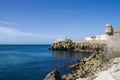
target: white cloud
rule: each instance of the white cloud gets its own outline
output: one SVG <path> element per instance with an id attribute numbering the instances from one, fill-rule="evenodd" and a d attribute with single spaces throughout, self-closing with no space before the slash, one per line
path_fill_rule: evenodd
<path id="1" fill-rule="evenodd" d="M 0 23 L 7 24 L 16 24 L 14 25 L 18 24 L 15 22 L 11 22 L 3 20 L 0 20 Z"/>
<path id="2" fill-rule="evenodd" d="M 35 34 L 26 32 L 18 31 L 20 30 L 9 28 L 5 27 L 1 27 L 0 25 L 0 33 L 4 34 L 13 35 L 17 35 L 30 36 L 35 36 Z"/>
<path id="3" fill-rule="evenodd" d="M 4 21 L 0 20 L 0 23 L 9 24 L 9 22 L 8 21 Z"/>
<path id="4" fill-rule="evenodd" d="M 5 27 L 0 26 L 0 34 L 4 34 L 16 36 L 28 36 L 37 37 L 41 37 L 54 38 L 58 37 L 58 35 L 54 35 L 42 34 L 41 35 L 39 34 L 28 32 L 21 31 L 16 29 Z"/>
<path id="5" fill-rule="evenodd" d="M 17 43 L 17 44 L 21 43 L 24 44 L 22 43 L 26 44 L 26 43 L 28 44 L 31 43 L 29 44 L 34 43 L 32 44 L 37 43 L 51 43 L 51 41 L 52 41 L 60 37 L 62 37 L 57 35 L 43 34 L 39 34 L 28 32 L 21 31 L 16 29 L 6 27 L 0 26 L 0 44 L 1 44 L 5 43 L 3 44 L 8 43 L 14 43 L 12 44 Z"/>

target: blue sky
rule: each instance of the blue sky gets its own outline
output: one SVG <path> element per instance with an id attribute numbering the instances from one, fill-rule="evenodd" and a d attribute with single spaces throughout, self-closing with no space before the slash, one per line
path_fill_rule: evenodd
<path id="1" fill-rule="evenodd" d="M 58 38 L 63 38 L 67 36 L 69 38 L 76 40 L 84 39 L 85 36 L 87 36 L 99 34 L 104 34 L 105 32 L 105 24 L 108 23 L 112 24 L 115 27 L 119 27 L 120 25 L 120 0 L 0 0 L 0 44 L 41 44 L 50 43 Z"/>

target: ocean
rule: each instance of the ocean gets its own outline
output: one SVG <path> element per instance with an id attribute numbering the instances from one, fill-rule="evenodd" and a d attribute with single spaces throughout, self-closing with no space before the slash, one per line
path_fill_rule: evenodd
<path id="1" fill-rule="evenodd" d="M 69 65 L 74 63 L 78 60 L 76 59 L 81 59 L 90 55 L 88 54 L 76 52 L 66 51 L 51 51 L 47 49 L 51 46 L 49 45 L 0 45 L 0 80 L 43 80 L 48 73 L 55 69 L 56 69 L 62 74 L 60 75 L 66 74 L 72 71 L 72 70 L 68 68 Z"/>

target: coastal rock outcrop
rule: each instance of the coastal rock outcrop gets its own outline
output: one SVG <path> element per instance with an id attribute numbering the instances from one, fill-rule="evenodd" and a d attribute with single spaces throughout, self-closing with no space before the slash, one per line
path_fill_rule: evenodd
<path id="1" fill-rule="evenodd" d="M 104 50 L 104 48 L 106 45 L 106 41 L 75 41 L 69 40 L 65 40 L 63 41 L 59 41 L 55 42 L 51 45 L 51 49 L 54 50 L 65 50 L 76 51 L 81 52 L 92 53 L 95 49 L 96 51 L 100 50 Z"/>
<path id="2" fill-rule="evenodd" d="M 108 61 L 107 65 L 109 65 L 109 67 L 107 67 L 107 69 L 103 71 L 101 71 L 92 76 L 93 79 L 90 78 L 92 77 L 83 78 L 79 78 L 75 80 L 120 80 L 120 57 L 117 58 L 111 59 L 112 60 Z"/>
<path id="3" fill-rule="evenodd" d="M 73 50 L 74 48 L 74 42 L 73 44 L 72 40 L 66 40 L 62 41 L 58 41 L 53 43 L 51 47 L 52 50 Z"/>
<path id="4" fill-rule="evenodd" d="M 90 76 L 97 74 L 96 73 L 104 70 L 108 68 L 110 66 L 106 65 L 106 61 L 102 61 L 104 60 L 104 56 L 103 54 L 107 51 L 106 42 L 107 41 L 93 41 L 95 40 L 91 41 L 74 41 L 66 39 L 62 40 L 58 40 L 58 41 L 53 43 L 51 47 L 52 50 L 60 50 L 75 51 L 80 52 L 91 53 L 91 54 L 88 58 L 84 58 L 80 60 L 76 63 L 72 65 L 71 65 L 68 67 L 72 69 L 76 69 L 76 70 L 68 74 L 62 76 L 62 80 L 75 80 L 79 78 L 91 77 L 91 80 L 93 80 L 93 78 L 95 78 Z"/>
<path id="5" fill-rule="evenodd" d="M 54 70 L 51 72 L 46 76 L 44 80 L 62 80 L 60 74 L 57 70 Z"/>
<path id="6" fill-rule="evenodd" d="M 103 55 L 101 53 L 103 52 L 99 51 L 94 51 L 89 58 L 85 58 L 81 60 L 79 60 L 81 61 L 77 63 L 70 66 L 68 67 L 70 68 L 74 68 L 78 70 L 74 71 L 70 74 L 64 75 L 62 76 L 62 80 L 74 80 L 81 77 L 82 78 L 87 77 L 93 75 L 95 75 L 97 72 L 107 69 L 109 66 L 105 64 L 107 63 L 103 62 Z"/>

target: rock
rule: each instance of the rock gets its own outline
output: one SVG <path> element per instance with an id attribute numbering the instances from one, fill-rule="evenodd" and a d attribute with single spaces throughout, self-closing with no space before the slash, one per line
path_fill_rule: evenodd
<path id="1" fill-rule="evenodd" d="M 78 63 L 74 64 L 69 66 L 70 69 L 75 69 L 76 67 L 77 65 L 78 67 Z"/>
<path id="2" fill-rule="evenodd" d="M 84 58 L 82 59 L 77 63 L 70 66 L 68 67 L 71 68 L 76 68 L 77 70 L 73 72 L 72 73 L 71 75 L 67 76 L 65 80 L 72 80 L 73 77 L 76 78 L 76 79 L 81 77 L 82 78 L 87 77 L 93 75 L 97 72 L 101 71 L 102 69 L 101 68 L 103 61 L 102 63 L 101 58 L 102 58 L 99 52 L 98 51 L 94 51 L 92 55 L 91 53 L 91 56 L 88 58 Z"/>
<path id="3" fill-rule="evenodd" d="M 101 68 L 97 70 L 98 72 L 95 73 L 95 75 L 92 75 L 93 78 L 91 79 L 88 75 L 87 78 L 79 78 L 77 80 L 120 80 L 120 57 L 117 58 L 115 58 L 111 60 L 108 62 L 107 63 L 103 63 L 102 66 L 98 66 L 98 68 Z M 91 68 L 91 72 L 90 73 L 92 73 L 93 72 L 93 68 L 95 69 L 95 64 L 93 68 Z M 104 71 L 101 71 L 101 70 L 104 70 Z M 111 65 L 110 67 L 109 65 Z M 108 65 L 108 64 L 110 64 Z M 107 69 L 105 70 L 105 69 Z M 103 69 L 102 69 L 103 68 Z"/>
<path id="4" fill-rule="evenodd" d="M 70 50 L 84 52 L 89 52 L 87 53 L 91 52 L 92 53 L 90 57 L 88 58 L 83 58 L 82 60 L 78 60 L 78 63 L 74 64 L 69 66 L 69 68 L 73 69 L 77 69 L 76 70 L 69 74 L 65 75 L 62 76 L 62 80 L 74 80 L 81 77 L 82 78 L 83 78 L 96 74 L 96 72 L 98 72 L 105 69 L 101 69 L 103 68 L 101 67 L 103 63 L 102 64 L 102 59 L 103 57 L 101 53 L 105 50 L 103 50 L 105 45 L 99 44 L 92 44 L 87 42 L 79 43 L 80 44 L 76 43 L 78 44 L 72 42 L 62 41 L 59 42 L 55 43 L 52 45 L 52 49 L 57 50 Z M 61 80 L 60 74 L 58 77 L 60 77 L 56 79 L 54 75 L 52 74 L 54 73 L 53 71 L 51 76 L 51 73 L 49 74 L 48 75 L 45 79 L 46 80 Z M 93 80 L 91 79 L 86 79 L 89 80 Z"/>
<path id="5" fill-rule="evenodd" d="M 111 61 L 113 64 L 120 63 L 120 58 L 119 57 L 117 58 L 111 60 Z"/>
<path id="6" fill-rule="evenodd" d="M 81 48 L 77 48 L 75 49 L 73 50 L 75 51 L 79 51 L 77 52 L 81 51 Z"/>
<path id="7" fill-rule="evenodd" d="M 78 80 L 88 80 L 85 78 L 78 78 L 80 79 L 75 79 Z"/>
<path id="8" fill-rule="evenodd" d="M 72 74 L 68 74 L 68 78 L 67 76 L 66 80 L 72 80 L 73 75 Z"/>
<path id="9" fill-rule="evenodd" d="M 46 76 L 44 80 L 62 80 L 60 74 L 57 70 L 54 70 L 51 72 Z"/>
<path id="10" fill-rule="evenodd" d="M 80 42 L 69 40 L 71 39 L 67 39 L 63 40 L 59 40 L 55 42 L 51 45 L 51 49 L 54 50 L 68 50 L 81 52 L 88 53 L 92 53 L 94 50 L 99 51 L 101 50 L 102 52 L 104 49 L 105 46 L 106 48 L 106 41 L 104 42 L 94 41 L 96 42 L 92 41 L 93 42 L 89 41 L 91 42 L 87 41 L 80 41 Z"/>
<path id="11" fill-rule="evenodd" d="M 116 80 L 120 80 L 120 71 L 117 72 L 113 73 L 115 74 L 112 74 L 115 79 Z"/>
<path id="12" fill-rule="evenodd" d="M 111 74 L 106 71 L 104 71 L 102 72 L 98 74 L 97 73 L 97 78 L 93 79 L 96 80 L 115 80 L 112 76 Z"/>
<path id="13" fill-rule="evenodd" d="M 62 78 L 62 80 L 66 80 L 66 79 L 68 75 L 63 75 Z"/>

